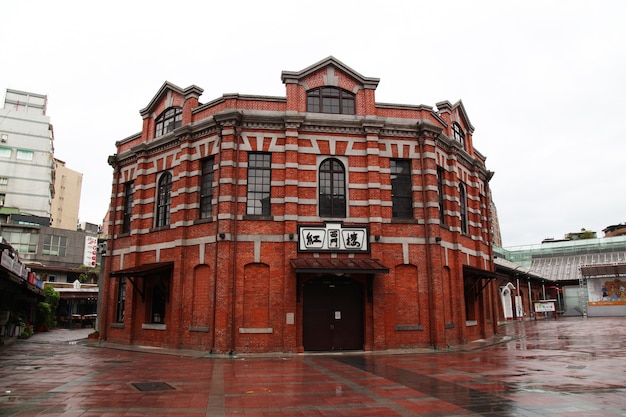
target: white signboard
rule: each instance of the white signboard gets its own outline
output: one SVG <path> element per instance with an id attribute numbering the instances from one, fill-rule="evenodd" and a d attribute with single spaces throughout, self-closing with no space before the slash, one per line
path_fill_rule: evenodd
<path id="1" fill-rule="evenodd" d="M 545 300 L 547 301 L 538 302 L 534 302 L 535 312 L 552 312 L 556 310 L 554 301 L 549 301 Z"/>
<path id="2" fill-rule="evenodd" d="M 299 226 L 299 237 L 298 242 L 300 251 L 309 251 L 313 252 L 320 251 L 351 251 L 355 252 L 369 251 L 368 229 L 364 227 L 343 226 L 341 223 L 328 223 L 323 226 Z"/>
<path id="3" fill-rule="evenodd" d="M 83 264 L 89 267 L 96 267 L 97 252 L 98 244 L 97 237 L 87 236 L 85 238 L 85 244 Z"/>

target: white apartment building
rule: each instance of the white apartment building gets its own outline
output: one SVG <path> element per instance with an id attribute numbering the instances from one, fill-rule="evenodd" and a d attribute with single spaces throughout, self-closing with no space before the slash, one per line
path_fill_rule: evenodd
<path id="1" fill-rule="evenodd" d="M 27 214 L 51 219 L 51 206 L 54 195 L 55 163 L 54 159 L 53 130 L 50 119 L 46 114 L 47 96 L 15 90 L 6 89 L 4 106 L 0 111 L 0 214 L 6 215 L 15 214 Z"/>

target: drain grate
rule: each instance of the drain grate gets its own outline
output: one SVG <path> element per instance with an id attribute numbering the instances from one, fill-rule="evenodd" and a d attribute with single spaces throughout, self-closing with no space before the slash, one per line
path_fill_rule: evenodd
<path id="1" fill-rule="evenodd" d="M 567 369 L 573 369 L 580 370 L 586 368 L 586 366 L 582 365 L 569 365 L 568 364 Z"/>
<path id="2" fill-rule="evenodd" d="M 139 391 L 145 392 L 166 391 L 171 390 L 175 390 L 175 388 L 168 384 L 164 382 L 135 382 L 130 384 Z"/>

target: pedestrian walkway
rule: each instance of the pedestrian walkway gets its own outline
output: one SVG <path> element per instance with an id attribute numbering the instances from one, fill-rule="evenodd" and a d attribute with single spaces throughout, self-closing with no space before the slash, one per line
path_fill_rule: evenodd
<path id="1" fill-rule="evenodd" d="M 129 350 L 114 346 L 94 347 L 74 338 L 81 334 L 55 331 L 19 341 L 0 351 L 0 416 L 169 416 L 205 417 L 260 416 L 300 417 L 305 416 L 443 416 L 606 417 L 626 415 L 626 323 L 625 318 L 567 318 L 569 319 L 511 322 L 500 326 L 499 337 L 454 349 L 435 351 L 427 349 L 412 351 L 257 356 L 251 355 L 217 358 L 198 353 L 143 349 Z"/>

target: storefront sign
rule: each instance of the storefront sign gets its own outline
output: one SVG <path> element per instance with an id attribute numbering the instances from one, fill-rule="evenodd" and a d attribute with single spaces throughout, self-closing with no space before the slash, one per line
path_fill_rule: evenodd
<path id="1" fill-rule="evenodd" d="M 299 251 L 317 252 L 322 251 L 329 251 L 338 252 L 342 251 L 361 252 L 369 252 L 369 235 L 367 227 L 344 226 L 340 223 L 328 223 L 322 226 L 307 226 L 303 225 L 299 226 Z"/>

